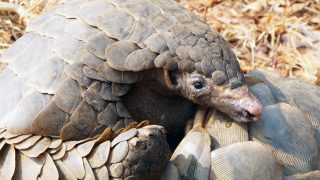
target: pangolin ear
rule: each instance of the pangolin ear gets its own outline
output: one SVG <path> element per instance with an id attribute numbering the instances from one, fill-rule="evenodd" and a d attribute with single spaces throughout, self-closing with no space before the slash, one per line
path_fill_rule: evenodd
<path id="1" fill-rule="evenodd" d="M 181 78 L 179 73 L 178 70 L 164 70 L 164 79 L 165 83 L 169 89 L 176 89 L 179 83 L 179 78 Z"/>

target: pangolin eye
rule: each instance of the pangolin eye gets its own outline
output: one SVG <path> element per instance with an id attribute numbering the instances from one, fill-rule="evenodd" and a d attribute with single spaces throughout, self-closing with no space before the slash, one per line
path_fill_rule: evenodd
<path id="1" fill-rule="evenodd" d="M 193 85 L 195 89 L 200 89 L 204 87 L 204 83 L 200 81 L 196 81 L 198 82 L 194 82 Z"/>

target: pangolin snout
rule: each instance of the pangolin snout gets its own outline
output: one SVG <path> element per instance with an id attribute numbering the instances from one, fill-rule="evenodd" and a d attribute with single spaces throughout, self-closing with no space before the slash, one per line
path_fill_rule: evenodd
<path id="1" fill-rule="evenodd" d="M 241 85 L 243 86 L 233 89 L 228 88 L 221 92 L 220 96 L 220 100 L 216 105 L 216 107 L 227 114 L 233 119 L 236 121 L 241 122 L 248 122 L 257 121 L 261 118 L 262 112 L 262 107 L 263 109 L 261 102 L 254 96 L 246 85 Z"/>
<path id="2" fill-rule="evenodd" d="M 262 114 L 262 106 L 259 100 L 253 96 L 251 97 L 246 97 L 240 100 L 239 104 L 239 108 L 241 112 L 241 114 L 239 114 L 240 120 L 242 122 L 258 121 L 260 118 Z"/>

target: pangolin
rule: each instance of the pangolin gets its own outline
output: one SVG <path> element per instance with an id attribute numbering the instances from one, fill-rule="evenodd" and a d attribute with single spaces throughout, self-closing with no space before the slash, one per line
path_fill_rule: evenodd
<path id="1" fill-rule="evenodd" d="M 176 2 L 171 0 L 77 0 L 68 2 L 51 10 L 38 18 L 27 27 L 26 34 L 2 55 L 1 60 L 7 65 L 0 71 L 0 124 L 11 133 L 22 134 L 35 134 L 49 136 L 58 136 L 65 140 L 77 140 L 93 136 L 100 133 L 108 126 L 118 129 L 131 123 L 132 119 L 137 121 L 148 119 L 153 123 L 163 125 L 169 132 L 176 129 L 194 114 L 194 103 L 207 107 L 214 107 L 227 114 L 237 121 L 254 121 L 259 119 L 261 112 L 260 102 L 249 92 L 247 86 L 243 84 L 243 75 L 235 55 L 229 47 L 228 43 L 217 33 L 211 30 L 209 26 Z"/>
<path id="2" fill-rule="evenodd" d="M 2 127 L 6 127 L 9 132 L 23 134 L 31 133 L 49 136 L 59 136 L 66 140 L 79 139 L 94 135 L 102 131 L 107 126 L 118 128 L 134 120 L 148 119 L 167 128 L 178 126 L 190 116 L 193 102 L 206 106 L 213 106 L 239 121 L 257 120 L 261 112 L 261 107 L 259 103 L 249 92 L 247 87 L 242 84 L 243 75 L 235 56 L 224 39 L 195 16 L 175 2 L 166 0 L 111 1 L 96 0 L 94 1 L 73 1 L 50 11 L 39 18 L 28 26 L 27 33 L 12 46 L 0 59 L 8 65 L 1 71 L 0 78 L 2 85 L 1 89 L 0 120 Z M 171 112 L 180 110 L 184 112 L 178 115 Z"/>
<path id="3" fill-rule="evenodd" d="M 198 145 L 200 141 L 199 134 L 195 134 L 190 131 L 180 143 L 171 157 L 171 161 L 164 172 L 162 178 L 181 176 L 184 178 L 203 179 L 224 179 L 235 179 L 239 180 L 254 179 L 320 179 L 320 173 L 319 169 L 320 156 L 319 152 L 320 142 L 320 87 L 297 79 L 285 78 L 273 72 L 262 70 L 256 70 L 248 73 L 245 78 L 248 85 L 252 93 L 259 99 L 263 106 L 263 111 L 260 121 L 248 123 L 243 123 L 235 122 L 224 114 L 214 110 L 209 113 L 206 124 L 205 129 L 210 137 L 209 141 L 201 144 L 201 148 L 195 148 L 189 144 Z M 203 153 L 208 149 L 210 149 L 208 153 Z"/>

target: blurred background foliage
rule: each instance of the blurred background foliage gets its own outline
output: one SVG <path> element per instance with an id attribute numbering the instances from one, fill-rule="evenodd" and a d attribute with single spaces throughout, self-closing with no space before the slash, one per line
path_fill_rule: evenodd
<path id="1" fill-rule="evenodd" d="M 229 41 L 235 52 L 240 62 L 242 69 L 246 72 L 253 69 L 266 69 L 276 71 L 284 76 L 295 77 L 315 83 L 320 84 L 320 0 L 180 0 L 179 2 L 191 11 L 197 14 L 201 19 L 205 21 L 214 29 L 219 32 Z M 58 4 L 60 0 L 0 0 L 0 54 L 22 35 L 26 24 L 36 17 L 40 14 Z"/>

